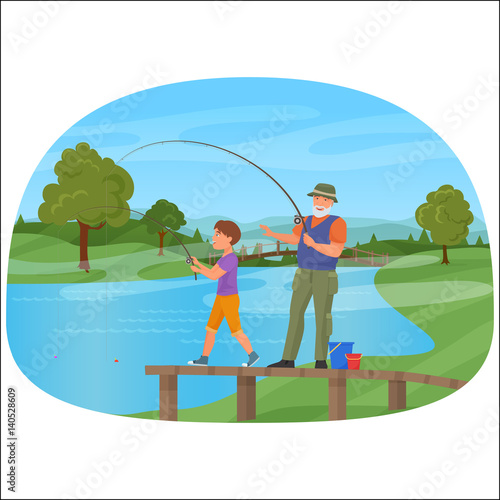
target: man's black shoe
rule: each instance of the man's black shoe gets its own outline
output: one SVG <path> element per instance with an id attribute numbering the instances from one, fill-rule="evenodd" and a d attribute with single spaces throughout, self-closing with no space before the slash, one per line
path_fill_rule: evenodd
<path id="1" fill-rule="evenodd" d="M 325 360 L 317 360 L 315 364 L 315 368 L 320 368 L 320 369 L 324 368 L 328 368 L 327 363 Z"/>
<path id="2" fill-rule="evenodd" d="M 294 360 L 283 360 L 282 358 L 282 360 L 276 363 L 270 365 L 267 367 L 282 368 L 293 368 L 295 367 Z"/>

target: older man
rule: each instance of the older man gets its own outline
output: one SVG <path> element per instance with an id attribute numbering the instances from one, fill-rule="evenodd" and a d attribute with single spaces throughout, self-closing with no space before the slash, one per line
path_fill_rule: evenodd
<path id="1" fill-rule="evenodd" d="M 336 266 L 346 240 L 346 223 L 342 218 L 330 214 L 333 204 L 338 202 L 334 185 L 319 183 L 308 196 L 313 197 L 313 215 L 304 218 L 307 235 L 302 224 L 296 226 L 291 234 L 279 234 L 272 231 L 266 225 L 261 225 L 265 235 L 292 245 L 298 244 L 297 256 L 298 266 L 292 285 L 293 292 L 291 301 L 289 326 L 282 360 L 268 366 L 273 367 L 294 367 L 304 330 L 304 315 L 311 298 L 313 296 L 316 322 L 315 368 L 327 368 L 326 360 L 328 351 L 328 341 L 332 331 L 332 309 L 333 299 L 338 290 L 338 276 L 336 272 Z"/>

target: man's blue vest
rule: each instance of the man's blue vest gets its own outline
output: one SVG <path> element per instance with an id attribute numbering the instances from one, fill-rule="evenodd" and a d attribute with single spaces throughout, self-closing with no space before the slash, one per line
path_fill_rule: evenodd
<path id="1" fill-rule="evenodd" d="M 314 270 L 335 270 L 339 258 L 331 257 L 321 253 L 312 248 L 307 246 L 303 241 L 304 229 L 302 229 L 300 241 L 298 245 L 297 256 L 299 268 Z M 330 215 L 323 221 L 312 229 L 311 225 L 313 218 L 312 216 L 307 217 L 305 223 L 308 233 L 316 243 L 325 244 L 330 244 L 330 230 L 332 223 L 339 217 Z"/>

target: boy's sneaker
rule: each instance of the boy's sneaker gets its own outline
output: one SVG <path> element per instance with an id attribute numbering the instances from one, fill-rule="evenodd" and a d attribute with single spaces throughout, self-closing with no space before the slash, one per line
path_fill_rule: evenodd
<path id="1" fill-rule="evenodd" d="M 207 366 L 208 364 L 208 356 L 201 356 L 199 359 L 191 361 L 188 362 L 188 365 L 203 366 Z"/>
<path id="2" fill-rule="evenodd" d="M 243 363 L 242 366 L 245 367 L 250 367 L 254 365 L 255 365 L 260 358 L 256 352 L 254 351 L 252 351 L 249 355 L 249 359 L 247 363 Z"/>

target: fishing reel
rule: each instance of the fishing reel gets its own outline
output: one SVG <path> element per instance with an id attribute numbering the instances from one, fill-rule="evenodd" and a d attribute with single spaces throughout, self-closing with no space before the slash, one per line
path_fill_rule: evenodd
<path id="1" fill-rule="evenodd" d="M 296 215 L 293 220 L 295 225 L 298 225 L 303 223 L 302 218 L 298 215 Z"/>
<path id="2" fill-rule="evenodd" d="M 187 257 L 185 261 L 187 265 L 192 265 L 193 263 L 193 259 L 191 257 Z M 196 281 L 197 279 L 197 273 L 195 271 L 194 275 Z"/>

